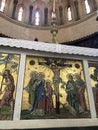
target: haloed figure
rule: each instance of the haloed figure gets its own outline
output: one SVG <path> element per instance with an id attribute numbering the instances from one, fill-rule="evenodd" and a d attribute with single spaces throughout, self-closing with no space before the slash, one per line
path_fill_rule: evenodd
<path id="1" fill-rule="evenodd" d="M 36 71 L 32 71 L 30 74 L 30 79 L 28 84 L 25 88 L 25 89 L 29 94 L 29 100 L 30 108 L 31 108 L 34 102 L 35 92 L 36 87 L 35 83 L 37 82 L 38 73 Z"/>
<path id="2" fill-rule="evenodd" d="M 75 80 L 76 85 L 77 93 L 79 104 L 83 110 L 83 111 L 87 111 L 86 100 L 85 95 L 86 85 L 84 81 L 83 81 L 79 75 L 74 76 L 76 77 L 76 82 Z"/>
<path id="3" fill-rule="evenodd" d="M 43 109 L 44 111 L 44 105 L 46 93 L 45 90 L 44 86 L 45 88 L 45 79 L 44 81 L 45 76 L 44 73 L 40 72 L 38 75 L 38 77 L 34 85 L 36 86 L 35 91 L 34 100 L 34 104 L 33 104 L 31 109 L 30 112 L 31 114 L 35 109 L 39 108 L 37 109 Z"/>
<path id="4" fill-rule="evenodd" d="M 50 112 L 54 112 L 53 101 L 53 97 L 52 99 L 53 92 L 52 88 L 51 83 L 52 82 L 48 81 L 46 83 L 46 93 L 45 106 L 45 112 L 48 113 Z"/>
<path id="5" fill-rule="evenodd" d="M 76 89 L 76 85 L 74 79 L 73 81 L 73 77 L 74 76 L 70 75 L 69 74 L 68 79 L 66 86 L 67 98 L 66 98 L 69 104 L 70 108 L 71 111 L 69 112 L 72 112 L 74 114 L 78 114 L 79 112 L 79 106 L 77 96 Z"/>
<path id="6" fill-rule="evenodd" d="M 14 79 L 12 75 L 11 74 L 9 69 L 5 69 L 5 71 L 1 74 L 3 77 L 3 83 L 2 81 L 1 86 L 4 86 L 5 85 L 6 86 L 3 97 L 2 98 L 0 102 L 0 108 L 5 105 L 10 106 L 11 112 L 12 110 L 13 106 L 12 108 L 13 104 L 13 95 L 15 87 L 14 83 Z M 0 94 L 2 94 L 2 87 L 1 87 Z"/>

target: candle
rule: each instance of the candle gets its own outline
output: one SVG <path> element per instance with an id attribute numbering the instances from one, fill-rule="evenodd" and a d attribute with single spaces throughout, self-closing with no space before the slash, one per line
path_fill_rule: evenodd
<path id="1" fill-rule="evenodd" d="M 56 0 L 54 0 L 53 3 L 53 12 L 55 12 Z"/>

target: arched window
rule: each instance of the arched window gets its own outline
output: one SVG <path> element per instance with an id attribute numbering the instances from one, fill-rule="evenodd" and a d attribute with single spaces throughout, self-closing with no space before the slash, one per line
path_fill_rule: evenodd
<path id="1" fill-rule="evenodd" d="M 37 27 L 40 23 L 40 14 L 39 10 L 36 10 L 35 15 L 35 25 L 37 25 Z"/>
<path id="2" fill-rule="evenodd" d="M 71 21 L 72 19 L 72 14 L 71 7 L 69 5 L 67 9 L 68 17 L 68 21 Z"/>
<path id="3" fill-rule="evenodd" d="M 0 8 L 0 11 L 3 12 L 5 7 L 6 1 L 7 0 L 2 0 Z"/>
<path id="4" fill-rule="evenodd" d="M 18 21 L 22 21 L 23 17 L 23 8 L 21 6 L 18 13 Z"/>
<path id="5" fill-rule="evenodd" d="M 90 14 L 90 6 L 88 2 L 88 0 L 83 1 L 85 2 L 85 7 L 87 15 L 89 12 Z"/>

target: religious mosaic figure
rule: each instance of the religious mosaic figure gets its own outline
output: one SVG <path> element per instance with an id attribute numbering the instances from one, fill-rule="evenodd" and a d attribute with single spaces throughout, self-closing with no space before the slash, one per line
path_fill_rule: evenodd
<path id="1" fill-rule="evenodd" d="M 5 69 L 5 71 L 1 74 L 3 77 L 3 81 L 1 85 L 2 85 L 0 92 L 0 94 L 2 94 L 2 90 L 3 86 L 7 86 L 6 87 L 4 91 L 4 94 L 0 102 L 0 108 L 4 106 L 5 105 L 10 106 L 10 110 L 12 111 L 12 109 L 13 103 L 12 105 L 13 101 L 13 95 L 15 87 L 14 83 L 14 79 L 9 69 Z"/>
<path id="2" fill-rule="evenodd" d="M 64 60 L 60 59 L 58 60 L 56 59 L 52 60 L 54 59 L 45 58 L 46 63 L 44 62 L 39 62 L 39 65 L 43 65 L 51 69 L 54 75 L 52 79 L 53 79 L 54 92 L 56 97 L 56 113 L 58 113 L 59 115 L 60 111 L 60 104 L 59 97 L 61 96 L 59 92 L 59 87 L 60 83 L 64 84 L 64 82 L 63 82 L 61 77 L 60 76 L 60 72 L 61 70 L 66 68 L 69 67 L 69 68 L 73 66 L 70 64 L 65 64 L 65 60 L 63 59 Z"/>
<path id="3" fill-rule="evenodd" d="M 19 60 L 20 56 L 18 55 L 7 53 L 9 54 L 3 53 L 0 52 L 0 120 L 12 120 L 14 108 L 15 100 L 15 94 L 18 73 L 19 64 Z"/>
<path id="4" fill-rule="evenodd" d="M 52 79 L 53 79 L 54 90 L 56 97 L 56 113 L 60 113 L 60 109 L 59 106 L 60 105 L 59 98 L 60 94 L 59 93 L 59 85 L 62 81 L 62 79 L 60 77 L 60 68 L 56 65 L 53 63 L 52 62 L 50 69 L 51 67 L 52 72 L 53 70 L 54 75 Z"/>
<path id="5" fill-rule="evenodd" d="M 75 80 L 76 85 L 77 95 L 80 107 L 82 108 L 82 111 L 87 111 L 87 108 L 85 96 L 86 85 L 84 81 L 81 79 L 80 75 L 76 74 L 78 75 L 75 75 L 76 81 Z"/>
<path id="6" fill-rule="evenodd" d="M 87 104 L 87 107 L 88 111 L 86 112 L 82 110 L 82 106 L 80 106 L 80 104 L 78 96 L 78 87 L 80 87 L 78 81 L 78 80 L 75 76 L 75 74 L 78 74 L 82 76 L 80 77 L 84 77 L 83 72 L 82 74 L 83 69 L 82 66 L 82 62 L 80 61 L 56 58 L 38 57 L 28 56 L 27 59 L 26 63 L 25 84 L 27 84 L 27 80 L 28 82 L 28 86 L 31 88 L 30 93 L 23 92 L 23 99 L 21 113 L 21 119 L 58 119 L 77 118 L 90 117 L 89 109 Z M 31 71 L 32 75 L 30 78 L 30 80 L 27 79 L 27 75 L 30 74 Z M 29 108 L 30 100 L 33 101 L 31 108 Z M 87 95 L 85 90 L 85 94 L 86 102 L 87 103 Z M 81 82 L 79 78 L 79 80 L 82 86 L 82 80 L 81 78 Z M 33 96 L 32 95 L 33 92 Z M 30 95 L 31 93 L 31 97 Z"/>
<path id="7" fill-rule="evenodd" d="M 45 113 L 55 112 L 54 111 L 53 100 L 52 96 L 54 92 L 53 91 L 51 84 L 51 81 L 46 81 L 46 93 L 45 106 Z"/>
<path id="8" fill-rule="evenodd" d="M 28 84 L 24 89 L 29 93 L 29 99 L 30 109 L 33 104 L 34 103 L 35 91 L 36 86 L 35 83 L 37 81 L 38 73 L 36 71 L 32 71 L 34 72 L 31 72 L 30 76 L 30 80 Z"/>
<path id="9" fill-rule="evenodd" d="M 69 109 L 72 114 L 78 114 L 79 112 L 79 105 L 76 91 L 76 84 L 74 80 L 73 81 L 73 76 L 69 74 L 68 76 L 68 80 L 66 84 L 66 91 L 67 95 L 66 100 L 68 101 L 69 105 Z"/>
<path id="10" fill-rule="evenodd" d="M 35 109 L 40 108 L 38 109 L 43 109 L 44 111 L 45 107 L 45 99 L 46 95 L 45 86 L 45 82 L 44 77 L 45 77 L 44 73 L 39 73 L 36 81 L 34 84 L 36 86 L 35 90 L 34 103 L 32 106 L 31 110 L 30 111 L 31 114 Z"/>

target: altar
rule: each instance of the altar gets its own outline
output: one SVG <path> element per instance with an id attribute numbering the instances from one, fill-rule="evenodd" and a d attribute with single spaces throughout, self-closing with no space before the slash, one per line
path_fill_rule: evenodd
<path id="1" fill-rule="evenodd" d="M 98 49 L 87 48 L 83 47 L 79 47 L 64 45 L 49 43 L 45 43 L 36 41 L 32 41 L 16 39 L 4 38 L 0 38 L 0 129 L 14 129 L 47 128 L 79 127 L 92 126 L 98 126 L 98 66 Z"/>

